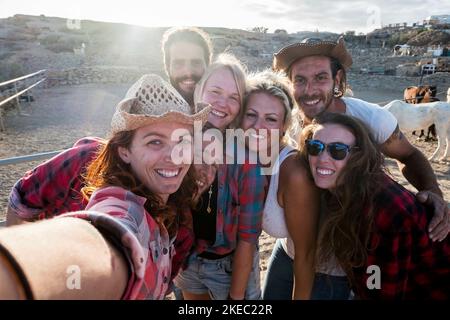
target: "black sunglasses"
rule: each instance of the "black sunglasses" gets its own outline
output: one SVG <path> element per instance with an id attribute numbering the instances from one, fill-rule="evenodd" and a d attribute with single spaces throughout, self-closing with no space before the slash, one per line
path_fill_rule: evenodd
<path id="1" fill-rule="evenodd" d="M 357 149 L 357 147 L 351 147 L 343 143 L 337 142 L 326 144 L 319 140 L 306 139 L 305 144 L 306 142 L 306 148 L 308 155 L 313 156 L 318 156 L 326 149 L 329 155 L 335 160 L 341 160 L 345 159 L 351 150 Z"/>

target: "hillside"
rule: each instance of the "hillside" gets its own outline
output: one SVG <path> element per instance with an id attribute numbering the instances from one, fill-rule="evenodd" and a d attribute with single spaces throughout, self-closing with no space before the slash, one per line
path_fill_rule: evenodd
<path id="1" fill-rule="evenodd" d="M 76 85 L 86 83 L 131 83 L 144 73 L 153 73 L 164 74 L 160 42 L 166 28 L 150 28 L 132 25 L 84 20 L 76 21 L 60 18 L 41 16 L 15 15 L 16 16 L 0 20 L 0 81 L 6 80 L 42 69 L 47 69 L 47 80 L 44 86 Z M 354 62 L 349 74 L 350 84 L 357 89 L 374 88 L 387 89 L 401 93 L 406 86 L 418 84 L 416 79 L 404 79 L 404 75 L 417 76 L 417 64 L 426 51 L 426 44 L 450 44 L 450 34 L 434 30 L 410 29 L 401 30 L 397 29 L 385 28 L 371 32 L 367 35 L 356 35 L 352 32 L 347 32 L 344 37 Z M 332 40 L 336 40 L 340 34 L 304 31 L 290 34 L 283 32 L 272 33 L 252 32 L 244 30 L 220 28 L 202 28 L 211 35 L 215 53 L 226 51 L 233 53 L 246 64 L 250 71 L 260 70 L 271 66 L 273 54 L 286 45 L 310 37 Z M 406 43 L 415 45 L 412 56 L 393 56 L 392 45 Z M 448 86 L 445 74 L 423 82 L 438 85 L 441 90 Z M 403 78 L 389 77 L 376 78 L 366 76 L 373 70 L 389 75 L 397 75 Z M 399 74 L 398 69 L 400 65 L 412 66 L 410 70 Z"/>
<path id="2" fill-rule="evenodd" d="M 65 19 L 41 16 L 14 15 L 16 16 L 0 20 L 0 75 L 3 79 L 41 69 L 55 70 L 91 66 L 129 66 L 147 69 L 159 73 L 163 71 L 160 47 L 160 40 L 165 28 L 151 28 L 115 23 L 100 22 L 84 20 L 79 23 Z M 268 34 L 234 29 L 216 28 L 203 28 L 211 36 L 215 52 L 229 51 L 235 54 L 253 69 L 270 64 L 272 54 L 284 45 L 312 36 L 320 38 L 336 39 L 338 35 L 329 33 L 304 32 L 291 35 L 277 34 Z"/>

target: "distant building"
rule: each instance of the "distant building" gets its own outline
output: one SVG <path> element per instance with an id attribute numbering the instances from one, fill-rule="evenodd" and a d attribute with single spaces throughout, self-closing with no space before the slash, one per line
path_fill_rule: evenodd
<path id="1" fill-rule="evenodd" d="M 276 29 L 274 32 L 274 34 L 284 35 L 288 35 L 287 31 L 283 29 Z"/>
<path id="2" fill-rule="evenodd" d="M 399 56 L 404 56 L 411 55 L 411 48 L 410 46 L 406 44 L 400 45 L 399 44 L 394 46 L 394 55 L 396 56 L 401 55 Z"/>
<path id="3" fill-rule="evenodd" d="M 437 25 L 450 24 L 450 15 L 431 15 L 424 20 L 424 24 L 435 25 Z"/>
<path id="4" fill-rule="evenodd" d="M 276 29 L 274 33 L 274 40 L 278 40 L 280 41 L 287 40 L 288 38 L 288 34 L 286 30 L 282 29 Z"/>

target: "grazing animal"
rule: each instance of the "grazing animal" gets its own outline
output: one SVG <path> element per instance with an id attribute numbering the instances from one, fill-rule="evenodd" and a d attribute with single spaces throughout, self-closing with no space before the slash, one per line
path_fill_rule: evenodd
<path id="1" fill-rule="evenodd" d="M 438 142 L 437 148 L 429 159 L 430 161 L 434 160 L 445 142 L 446 145 L 444 155 L 438 160 L 443 160 L 449 157 L 450 153 L 450 149 L 449 145 L 450 141 L 450 104 L 445 102 L 437 101 L 438 102 L 423 103 L 416 106 L 412 106 L 404 101 L 398 100 L 394 100 L 383 107 L 391 112 L 397 119 L 399 127 L 404 131 L 410 131 L 429 126 L 433 123 L 435 124 Z"/>
<path id="2" fill-rule="evenodd" d="M 440 100 L 436 98 L 437 90 L 437 86 L 424 85 L 419 87 L 413 86 L 406 88 L 404 92 L 404 100 L 408 103 L 417 104 L 438 101 Z M 427 135 L 424 141 L 437 140 L 435 128 L 434 124 L 428 127 Z M 420 134 L 419 139 L 424 136 L 424 130 L 422 129 Z M 413 135 L 415 135 L 415 131 L 412 131 Z"/>

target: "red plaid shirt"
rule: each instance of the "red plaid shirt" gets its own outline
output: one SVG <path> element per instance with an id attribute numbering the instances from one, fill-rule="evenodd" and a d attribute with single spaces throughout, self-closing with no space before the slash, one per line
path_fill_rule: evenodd
<path id="1" fill-rule="evenodd" d="M 95 158 L 98 148 L 106 141 L 100 138 L 88 137 L 76 142 L 72 148 L 68 149 L 38 166 L 24 175 L 14 186 L 10 195 L 9 204 L 18 217 L 28 222 L 51 217 L 69 212 L 84 210 L 87 204 L 79 191 L 84 186 L 82 176 L 86 167 Z M 180 226 L 175 242 L 176 254 L 172 260 L 172 274 L 171 278 L 175 277 L 191 250 L 194 240 L 192 226 Z M 189 212 L 185 212 L 188 221 L 191 217 Z"/>
<path id="2" fill-rule="evenodd" d="M 219 165 L 217 173 L 218 179 L 217 215 L 216 222 L 216 240 L 214 244 L 202 239 L 197 239 L 196 252 L 199 253 L 206 251 L 222 255 L 229 253 L 235 249 L 239 240 L 257 244 L 262 228 L 262 215 L 268 182 L 267 177 L 261 174 L 261 166 L 247 163 L 242 165 L 236 164 L 225 164 Z"/>
<path id="3" fill-rule="evenodd" d="M 62 213 L 80 210 L 84 209 L 87 203 L 83 198 L 80 191 L 83 186 L 82 175 L 88 163 L 94 159 L 98 148 L 104 143 L 104 139 L 88 137 L 77 141 L 73 147 L 68 149 L 38 166 L 32 170 L 28 171 L 14 186 L 10 195 L 9 204 L 17 216 L 22 219 L 28 221 L 32 221 L 51 217 Z"/>
<path id="4" fill-rule="evenodd" d="M 356 295 L 364 299 L 450 299 L 450 239 L 448 238 L 441 242 L 431 242 L 427 230 L 432 212 L 419 203 L 415 196 L 393 180 L 386 176 L 385 184 L 381 192 L 377 195 L 375 205 L 375 217 L 373 229 L 373 234 L 370 239 L 369 246 L 368 257 L 366 266 L 355 270 L 357 286 L 355 291 Z M 367 266 L 374 265 L 379 266 L 381 273 L 381 289 L 368 289 L 366 283 L 371 274 L 366 274 Z"/>
<path id="5" fill-rule="evenodd" d="M 173 244 L 164 225 L 158 224 L 145 209 L 144 205 L 147 199 L 136 195 L 129 191 L 119 187 L 108 187 L 95 190 L 86 208 L 87 211 L 66 214 L 60 217 L 76 217 L 88 220 L 95 226 L 115 239 L 122 251 L 128 259 L 131 272 L 123 299 L 141 299 L 159 300 L 164 299 L 169 287 L 172 265 L 172 257 L 175 253 Z"/>

